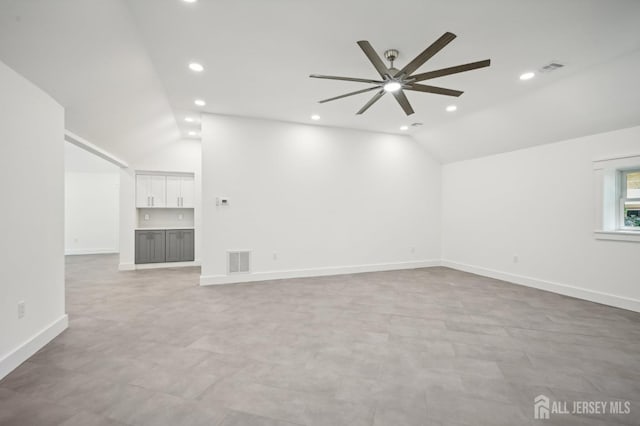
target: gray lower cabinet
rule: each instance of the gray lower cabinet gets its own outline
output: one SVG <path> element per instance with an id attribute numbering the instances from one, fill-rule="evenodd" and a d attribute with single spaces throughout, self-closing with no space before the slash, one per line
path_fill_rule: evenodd
<path id="1" fill-rule="evenodd" d="M 135 231 L 135 264 L 152 263 L 165 262 L 165 230 L 148 230 L 141 231 Z"/>
<path id="2" fill-rule="evenodd" d="M 135 264 L 189 261 L 194 261 L 194 230 L 186 229 L 182 230 L 135 230 Z"/>
<path id="3" fill-rule="evenodd" d="M 194 230 L 166 230 L 166 262 L 193 261 L 194 259 Z"/>

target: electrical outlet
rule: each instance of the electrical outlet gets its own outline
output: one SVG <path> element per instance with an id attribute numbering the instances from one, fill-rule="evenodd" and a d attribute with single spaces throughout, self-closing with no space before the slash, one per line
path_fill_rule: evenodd
<path id="1" fill-rule="evenodd" d="M 415 253 L 415 247 L 411 247 L 410 251 L 412 254 Z"/>
<path id="2" fill-rule="evenodd" d="M 150 217 L 149 214 L 145 214 L 144 216 L 144 220 L 147 221 L 151 218 Z"/>
<path id="3" fill-rule="evenodd" d="M 519 262 L 519 258 L 518 255 L 514 255 L 513 258 L 513 263 L 517 263 Z"/>
<path id="4" fill-rule="evenodd" d="M 276 260 L 278 260 L 278 255 L 277 253 L 273 253 L 273 258 L 274 262 Z"/>
<path id="5" fill-rule="evenodd" d="M 183 220 L 183 214 L 178 214 L 178 220 Z"/>
<path id="6" fill-rule="evenodd" d="M 24 301 L 20 301 L 19 303 L 18 301 L 18 319 L 20 319 L 24 317 L 26 313 L 26 308 L 25 303 Z"/>

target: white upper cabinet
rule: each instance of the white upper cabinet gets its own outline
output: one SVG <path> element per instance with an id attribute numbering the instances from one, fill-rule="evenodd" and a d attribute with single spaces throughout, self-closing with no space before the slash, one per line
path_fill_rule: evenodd
<path id="1" fill-rule="evenodd" d="M 136 207 L 166 207 L 166 176 L 162 175 L 136 175 Z"/>
<path id="2" fill-rule="evenodd" d="M 138 174 L 136 177 L 136 207 L 143 208 L 149 207 L 188 208 L 193 208 L 195 203 L 195 196 L 194 177 L 191 175 L 170 175 Z"/>
<path id="3" fill-rule="evenodd" d="M 167 184 L 166 188 L 167 200 L 167 207 L 179 207 L 192 208 L 194 205 L 194 197 L 195 193 L 194 184 L 194 176 L 167 176 Z"/>
<path id="4" fill-rule="evenodd" d="M 186 207 L 193 208 L 195 205 L 195 184 L 193 176 L 183 176 L 181 179 L 181 207 Z"/>

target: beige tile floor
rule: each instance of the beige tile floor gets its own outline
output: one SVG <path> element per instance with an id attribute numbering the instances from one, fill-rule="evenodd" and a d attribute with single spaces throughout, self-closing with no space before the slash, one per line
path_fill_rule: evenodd
<path id="1" fill-rule="evenodd" d="M 116 256 L 75 256 L 67 259 L 67 308 L 70 318 L 70 328 L 0 382 L 0 425 L 171 425 L 273 426 L 296 425 L 331 426 L 474 425 L 640 425 L 640 314 L 634 313 L 443 268 L 437 268 L 287 280 L 227 286 L 197 287 L 199 269 L 193 268 L 116 272 Z M 556 415 L 545 421 L 533 421 L 533 398 L 541 393 L 557 400 L 631 400 L 630 415 Z"/>

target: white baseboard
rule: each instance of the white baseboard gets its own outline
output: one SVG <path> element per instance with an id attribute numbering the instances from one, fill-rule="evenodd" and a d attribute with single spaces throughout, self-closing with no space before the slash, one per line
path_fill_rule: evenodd
<path id="1" fill-rule="evenodd" d="M 61 317 L 9 353 L 0 360 L 0 379 L 3 378 L 52 340 L 68 327 L 68 315 L 66 314 Z"/>
<path id="2" fill-rule="evenodd" d="M 423 260 L 421 261 L 413 261 L 389 263 L 377 264 L 355 265 L 334 267 L 329 267 L 276 271 L 258 272 L 246 274 L 228 275 L 212 275 L 200 277 L 200 285 L 214 285 L 273 280 L 280 279 L 322 276 L 384 271 L 421 268 L 439 266 L 440 260 Z"/>
<path id="3" fill-rule="evenodd" d="M 200 260 L 185 262 L 176 262 L 156 263 L 142 264 L 124 263 L 120 263 L 118 267 L 119 271 L 145 270 L 154 269 L 170 268 L 179 267 L 189 267 L 200 266 Z"/>
<path id="4" fill-rule="evenodd" d="M 115 254 L 119 253 L 118 249 L 100 248 L 94 249 L 65 249 L 65 255 L 81 255 L 102 254 Z"/>
<path id="5" fill-rule="evenodd" d="M 594 302 L 637 312 L 640 312 L 640 300 L 587 289 L 566 284 L 548 281 L 490 269 L 447 260 L 441 260 L 441 266 L 505 281 L 516 284 L 560 294 Z"/>
<path id="6" fill-rule="evenodd" d="M 136 265 L 132 263 L 120 263 L 118 267 L 118 270 L 121 271 L 129 271 L 136 270 Z"/>

